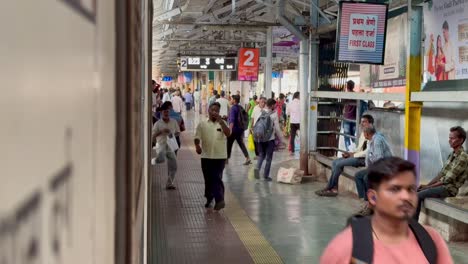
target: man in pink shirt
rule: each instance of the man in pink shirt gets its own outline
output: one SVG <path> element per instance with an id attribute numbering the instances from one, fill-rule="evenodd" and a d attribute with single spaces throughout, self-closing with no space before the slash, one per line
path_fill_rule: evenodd
<path id="1" fill-rule="evenodd" d="M 390 157 L 381 159 L 369 167 L 369 172 L 368 176 L 369 188 L 367 195 L 370 203 L 374 209 L 374 214 L 367 220 L 369 225 L 369 239 L 373 247 L 369 246 L 368 252 L 373 252 L 370 262 L 357 258 L 353 251 L 361 245 L 353 245 L 353 229 L 348 227 L 336 236 L 326 248 L 320 260 L 320 264 L 375 263 L 379 264 L 402 263 L 429 263 L 417 239 L 410 226 L 414 227 L 415 223 L 411 219 L 417 205 L 417 192 L 415 168 L 414 164 L 396 157 Z M 432 240 L 436 255 L 433 263 L 442 264 L 450 264 L 454 262 L 443 239 L 433 228 L 425 226 L 419 226 L 428 237 L 424 242 L 430 242 L 429 236 Z M 356 232 L 357 241 L 361 242 L 367 238 L 362 232 Z"/>

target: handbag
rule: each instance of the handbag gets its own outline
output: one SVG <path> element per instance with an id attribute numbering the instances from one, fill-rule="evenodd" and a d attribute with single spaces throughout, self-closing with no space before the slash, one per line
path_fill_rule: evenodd
<path id="1" fill-rule="evenodd" d="M 255 150 L 254 139 L 252 134 L 250 133 L 248 137 L 248 148 L 250 151 L 254 151 Z"/>
<path id="2" fill-rule="evenodd" d="M 174 135 L 169 135 L 167 138 L 167 143 L 170 149 L 174 152 L 179 149 L 179 147 L 176 139 Z"/>

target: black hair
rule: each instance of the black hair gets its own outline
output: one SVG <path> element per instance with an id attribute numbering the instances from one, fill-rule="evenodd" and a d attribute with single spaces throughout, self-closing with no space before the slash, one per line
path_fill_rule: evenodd
<path id="1" fill-rule="evenodd" d="M 374 124 L 374 119 L 372 115 L 368 114 L 363 114 L 361 118 L 365 118 L 367 119 L 369 123 Z"/>
<path id="2" fill-rule="evenodd" d="M 218 106 L 216 107 L 221 108 L 221 106 L 219 102 L 214 102 L 210 104 L 209 108 L 213 107 L 214 106 Z"/>
<path id="3" fill-rule="evenodd" d="M 224 97 L 225 95 L 225 91 L 221 91 L 221 97 Z"/>
<path id="4" fill-rule="evenodd" d="M 350 80 L 348 81 L 347 82 L 347 90 L 350 91 L 354 89 L 355 85 L 354 81 Z"/>
<path id="5" fill-rule="evenodd" d="M 152 84 L 155 85 L 156 84 L 155 80 L 152 80 Z"/>
<path id="6" fill-rule="evenodd" d="M 217 90 L 213 90 L 213 95 L 217 96 L 216 95 L 218 94 Z"/>
<path id="7" fill-rule="evenodd" d="M 253 100 L 257 100 L 259 98 L 255 95 L 251 98 L 253 98 Z"/>
<path id="8" fill-rule="evenodd" d="M 449 30 L 449 26 L 447 21 L 444 21 L 443 26 L 442 24 L 442 29 Z"/>
<path id="9" fill-rule="evenodd" d="M 172 103 L 169 101 L 167 101 L 163 103 L 160 108 L 162 109 L 160 110 L 168 110 L 168 109 L 173 107 Z"/>
<path id="10" fill-rule="evenodd" d="M 300 93 L 301 92 L 295 92 L 293 96 L 293 99 L 299 99 Z"/>
<path id="11" fill-rule="evenodd" d="M 215 96 L 216 99 L 219 99 L 220 97 L 219 93 L 218 95 L 217 93 Z"/>
<path id="12" fill-rule="evenodd" d="M 399 174 L 405 172 L 412 172 L 416 179 L 416 172 L 414 164 L 401 158 L 397 157 L 387 157 L 381 159 L 369 166 L 368 171 L 368 180 L 369 188 L 372 189 L 377 190 L 380 185 L 383 181 L 387 181 L 390 180 Z"/>
<path id="13" fill-rule="evenodd" d="M 284 99 L 285 97 L 286 96 L 282 93 L 279 94 L 279 99 Z"/>
<path id="14" fill-rule="evenodd" d="M 454 132 L 456 131 L 458 135 L 458 137 L 463 139 L 463 143 L 465 142 L 466 138 L 466 132 L 463 128 L 459 126 L 455 126 L 455 127 L 450 128 L 450 132 Z"/>
<path id="15" fill-rule="evenodd" d="M 232 95 L 232 99 L 237 103 L 241 102 L 240 101 L 240 96 L 238 95 Z"/>
<path id="16" fill-rule="evenodd" d="M 274 106 L 276 103 L 277 102 L 273 99 L 271 98 L 267 100 L 266 105 L 269 107 Z"/>

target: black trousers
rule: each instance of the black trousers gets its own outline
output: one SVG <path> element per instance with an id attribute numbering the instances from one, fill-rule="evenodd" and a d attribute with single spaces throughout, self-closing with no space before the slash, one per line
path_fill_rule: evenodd
<path id="1" fill-rule="evenodd" d="M 291 122 L 290 127 L 290 152 L 295 152 L 295 138 L 297 134 L 297 130 L 300 130 L 300 124 L 292 124 Z"/>
<path id="2" fill-rule="evenodd" d="M 210 159 L 202 158 L 201 161 L 202 171 L 204 176 L 205 184 L 205 196 L 208 201 L 215 199 L 215 202 L 218 203 L 224 201 L 224 194 L 225 188 L 222 179 L 223 172 L 225 165 L 225 159 Z"/>
<path id="3" fill-rule="evenodd" d="M 227 145 L 228 159 L 231 157 L 232 147 L 234 143 L 234 141 L 238 141 L 237 142 L 242 151 L 244 155 L 244 157 L 248 158 L 248 152 L 243 139 L 243 132 L 239 133 L 232 133 L 227 139 Z"/>

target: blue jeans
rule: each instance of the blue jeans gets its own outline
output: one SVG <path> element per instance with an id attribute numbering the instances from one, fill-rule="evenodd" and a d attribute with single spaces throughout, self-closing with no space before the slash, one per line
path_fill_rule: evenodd
<path id="1" fill-rule="evenodd" d="M 367 169 L 363 169 L 355 174 L 355 181 L 358 194 L 358 195 L 360 199 L 364 199 L 366 201 L 368 200 L 367 196 L 368 186 L 368 181 L 367 177 L 368 171 Z"/>
<path id="2" fill-rule="evenodd" d="M 439 187 L 434 187 L 423 190 L 418 192 L 418 205 L 414 216 L 412 217 L 416 220 L 418 220 L 422 205 L 422 204 L 426 198 L 442 198 L 449 197 L 449 195 L 447 191 L 444 186 L 437 186 Z"/>
<path id="3" fill-rule="evenodd" d="M 342 173 L 345 166 L 361 167 L 365 166 L 365 159 L 363 158 L 338 158 L 340 159 L 335 159 L 332 164 L 332 171 L 330 179 L 327 186 L 327 190 L 332 190 L 330 189 L 338 188 L 339 178 Z"/>
<path id="4" fill-rule="evenodd" d="M 344 133 L 348 135 L 355 136 L 356 123 L 344 121 L 343 123 L 343 127 Z M 346 151 L 349 151 L 349 146 L 352 144 L 350 143 L 354 143 L 354 139 L 351 138 L 347 136 L 345 136 L 344 139 L 345 143 Z"/>
<path id="5" fill-rule="evenodd" d="M 269 176 L 272 160 L 274 150 L 275 146 L 275 140 L 270 140 L 272 141 L 264 142 L 258 142 L 257 141 L 256 146 L 258 149 L 259 153 L 257 165 L 257 170 L 261 170 L 263 162 L 266 160 L 264 175 L 265 178 L 269 178 Z"/>

